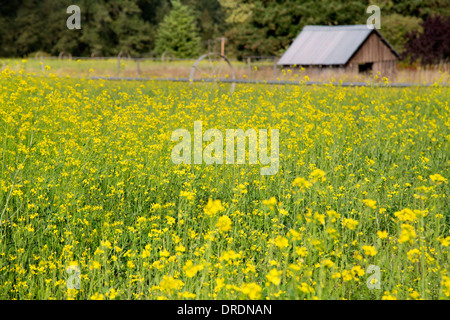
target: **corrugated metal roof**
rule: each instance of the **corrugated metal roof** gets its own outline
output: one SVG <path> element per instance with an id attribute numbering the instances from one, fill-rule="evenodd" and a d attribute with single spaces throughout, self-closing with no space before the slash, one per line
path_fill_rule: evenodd
<path id="1" fill-rule="evenodd" d="M 277 65 L 345 65 L 352 56 L 366 39 L 372 31 L 375 31 L 397 56 L 398 55 L 387 42 L 381 36 L 376 30 L 368 28 L 366 25 L 351 25 L 347 26 L 305 26 L 301 32 L 278 62 Z"/>

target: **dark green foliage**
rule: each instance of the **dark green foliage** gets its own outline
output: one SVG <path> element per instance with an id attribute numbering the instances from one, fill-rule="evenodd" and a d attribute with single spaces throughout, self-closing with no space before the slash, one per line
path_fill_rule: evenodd
<path id="1" fill-rule="evenodd" d="M 304 25 L 327 25 L 364 24 L 369 16 L 365 9 L 371 4 L 377 4 L 381 10 L 381 34 L 401 52 L 406 45 L 406 32 L 421 31 L 421 24 L 429 14 L 450 17 L 450 0 L 382 0 L 378 1 L 360 0 L 176 0 L 187 8 L 183 14 L 189 13 L 190 20 L 181 19 L 183 24 L 172 23 L 171 29 L 178 31 L 169 35 L 174 39 L 170 47 L 172 51 L 178 51 L 178 56 L 191 56 L 206 51 L 211 41 L 223 36 L 228 38 L 226 49 L 227 55 L 241 57 L 245 55 L 279 55 L 286 49 L 301 30 Z M 89 56 L 93 53 L 105 56 L 117 55 L 121 51 L 134 55 L 147 55 L 156 51 L 161 53 L 162 47 L 169 45 L 169 39 L 164 40 L 166 44 L 156 47 L 156 36 L 159 29 L 162 37 L 165 32 L 158 28 L 161 22 L 175 9 L 170 0 L 16 0 L 12 1 L 2 0 L 0 4 L 0 56 L 29 56 L 40 50 L 56 56 L 62 51 L 70 52 L 73 56 Z M 67 6 L 77 4 L 81 9 L 81 30 L 68 30 L 65 22 L 69 16 L 66 12 Z M 186 49 L 186 41 L 196 47 L 200 45 L 200 49 Z M 179 43 L 175 44 L 177 38 Z"/>
<path id="2" fill-rule="evenodd" d="M 159 26 L 155 45 L 155 49 L 158 54 L 162 54 L 165 52 L 170 52 L 179 58 L 190 58 L 198 56 L 200 53 L 200 37 L 197 32 L 196 20 L 190 8 L 184 5 L 178 0 L 172 0 L 173 7 L 169 14 L 164 19 Z"/>
<path id="3" fill-rule="evenodd" d="M 412 31 L 406 35 L 408 40 L 406 44 L 406 50 L 405 54 L 413 61 L 418 60 L 423 64 L 434 64 L 442 62 L 448 62 L 450 58 L 450 17 L 444 18 L 438 15 L 430 16 L 422 23 L 423 32 Z"/>

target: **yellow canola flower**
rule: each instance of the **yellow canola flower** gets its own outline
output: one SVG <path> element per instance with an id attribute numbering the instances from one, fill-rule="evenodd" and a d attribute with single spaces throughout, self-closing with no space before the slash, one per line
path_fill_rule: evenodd
<path id="1" fill-rule="evenodd" d="M 382 295 L 382 300 L 397 300 L 397 297 L 394 296 L 389 293 L 389 291 L 385 291 L 383 297 Z"/>
<path id="2" fill-rule="evenodd" d="M 437 239 L 441 244 L 442 246 L 446 247 L 450 245 L 450 236 L 448 236 L 445 238 L 444 238 L 440 236 L 440 237 L 437 238 Z"/>
<path id="3" fill-rule="evenodd" d="M 216 225 L 216 226 L 221 232 L 225 232 L 230 231 L 232 227 L 232 223 L 231 219 L 227 216 L 223 215 L 225 216 L 220 217 Z"/>
<path id="4" fill-rule="evenodd" d="M 306 247 L 297 247 L 295 250 L 296 254 L 301 257 L 306 257 L 308 255 L 308 251 Z"/>
<path id="5" fill-rule="evenodd" d="M 109 249 L 113 248 L 112 247 L 111 243 L 107 240 L 103 241 L 101 241 L 100 244 L 101 247 L 105 247 Z"/>
<path id="6" fill-rule="evenodd" d="M 193 300 L 196 296 L 196 294 L 195 293 L 185 292 L 181 293 L 183 294 L 179 293 L 180 298 L 181 297 L 187 299 L 192 298 Z"/>
<path id="7" fill-rule="evenodd" d="M 186 250 L 185 245 L 184 247 L 181 243 L 180 245 L 175 247 L 175 251 L 178 252 L 185 252 Z"/>
<path id="8" fill-rule="evenodd" d="M 91 270 L 95 269 L 99 270 L 101 268 L 101 264 L 99 262 L 95 261 L 93 261 L 89 269 Z"/>
<path id="9" fill-rule="evenodd" d="M 241 258 L 241 255 L 232 250 L 230 250 L 225 252 L 224 252 L 220 258 L 218 259 L 221 261 L 226 260 L 224 261 L 234 260 L 232 259 L 237 259 Z"/>
<path id="10" fill-rule="evenodd" d="M 150 257 L 150 250 L 144 249 L 142 252 L 141 257 L 144 259 L 148 257 Z"/>
<path id="11" fill-rule="evenodd" d="M 266 276 L 266 277 L 269 281 L 271 283 L 278 286 L 280 284 L 281 280 L 280 276 L 282 275 L 282 271 L 278 271 L 277 269 L 272 269 Z"/>
<path id="12" fill-rule="evenodd" d="M 72 289 L 68 288 L 67 291 L 67 299 L 70 300 L 74 300 L 79 291 L 78 289 Z"/>
<path id="13" fill-rule="evenodd" d="M 180 193 L 181 198 L 182 197 L 184 197 L 188 200 L 193 200 L 195 195 L 195 193 L 187 191 L 183 191 L 183 189 Z"/>
<path id="14" fill-rule="evenodd" d="M 326 181 L 325 174 L 326 173 L 322 170 L 320 169 L 316 169 L 312 171 L 310 175 L 313 180 L 313 182 L 315 182 L 319 180 L 323 182 Z"/>
<path id="15" fill-rule="evenodd" d="M 401 232 L 398 241 L 400 243 L 408 242 L 413 245 L 413 241 L 416 236 L 416 233 L 414 227 L 408 224 L 403 224 L 401 227 Z"/>
<path id="16" fill-rule="evenodd" d="M 394 213 L 394 214 L 399 220 L 400 221 L 408 221 L 412 222 L 418 219 L 415 213 L 411 210 L 407 208 L 406 208 L 402 210 Z"/>
<path id="17" fill-rule="evenodd" d="M 219 292 L 224 286 L 225 288 L 225 280 L 222 278 L 216 278 L 216 286 L 214 290 L 215 292 Z"/>
<path id="18" fill-rule="evenodd" d="M 262 202 L 264 205 L 273 206 L 277 204 L 277 201 L 275 197 L 271 197 L 271 198 L 267 200 L 263 200 Z"/>
<path id="19" fill-rule="evenodd" d="M 187 277 L 190 278 L 194 277 L 197 273 L 199 271 L 203 270 L 203 265 L 194 265 L 192 261 L 193 260 L 188 260 L 183 268 Z"/>
<path id="20" fill-rule="evenodd" d="M 113 300 L 117 296 L 119 292 L 113 288 L 111 288 L 109 292 L 108 291 L 107 295 L 109 298 L 109 299 Z"/>
<path id="21" fill-rule="evenodd" d="M 294 229 L 290 229 L 289 233 L 293 240 L 301 240 L 301 234 L 295 230 Z"/>
<path id="22" fill-rule="evenodd" d="M 353 277 L 350 271 L 346 270 L 343 270 L 341 276 L 344 281 L 349 281 L 353 279 Z"/>
<path id="23" fill-rule="evenodd" d="M 160 257 L 169 257 L 170 255 L 170 254 L 165 248 L 163 251 L 162 249 L 159 253 Z"/>
<path id="24" fill-rule="evenodd" d="M 315 212 L 313 217 L 315 221 L 317 221 L 319 224 L 324 225 L 325 225 L 325 214 L 320 214 L 317 212 Z"/>
<path id="25" fill-rule="evenodd" d="M 261 295 L 262 289 L 258 284 L 254 283 L 247 283 L 249 284 L 244 283 L 243 284 L 241 287 L 241 289 L 242 293 L 246 294 L 251 300 L 259 299 Z"/>
<path id="26" fill-rule="evenodd" d="M 431 178 L 432 182 L 438 185 L 447 181 L 448 180 L 439 174 L 433 174 L 435 175 L 430 175 L 430 180 Z"/>
<path id="27" fill-rule="evenodd" d="M 313 288 L 306 283 L 302 282 L 299 287 L 297 288 L 301 291 L 307 294 L 309 293 L 313 293 L 315 292 L 314 288 Z"/>
<path id="28" fill-rule="evenodd" d="M 411 250 L 407 252 L 408 259 L 412 262 L 417 262 L 419 261 L 420 249 L 419 251 L 416 247 L 415 249 L 411 249 Z"/>
<path id="29" fill-rule="evenodd" d="M 304 192 L 311 187 L 312 183 L 305 179 L 306 178 L 300 177 L 298 177 L 294 179 L 293 184 L 292 182 L 293 187 L 299 187 L 302 193 L 303 192 Z"/>
<path id="30" fill-rule="evenodd" d="M 372 209 L 376 209 L 376 201 L 374 200 L 368 199 L 364 199 L 363 201 L 366 206 L 372 208 Z"/>
<path id="31" fill-rule="evenodd" d="M 76 261 L 70 261 L 68 264 L 68 266 L 79 266 L 78 262 Z"/>
<path id="32" fill-rule="evenodd" d="M 359 276 L 363 276 L 365 273 L 364 269 L 363 269 L 358 265 L 354 267 L 351 270 L 352 274 L 353 272 L 354 277 Z"/>
<path id="33" fill-rule="evenodd" d="M 441 283 L 442 291 L 443 292 L 445 296 L 450 297 L 450 277 L 446 276 L 443 276 Z"/>
<path id="34" fill-rule="evenodd" d="M 355 230 L 356 226 L 360 223 L 359 222 L 351 218 L 344 218 L 342 222 L 342 225 L 345 227 L 349 228 L 351 230 Z"/>
<path id="35" fill-rule="evenodd" d="M 287 238 L 281 236 L 277 236 L 273 241 L 273 242 L 278 248 L 283 249 L 289 246 L 289 243 Z"/>
<path id="36" fill-rule="evenodd" d="M 372 246 L 362 246 L 362 250 L 363 249 L 365 254 L 368 256 L 375 256 L 377 253 L 376 249 Z"/>
<path id="37" fill-rule="evenodd" d="M 341 278 L 341 274 L 342 273 L 336 272 L 332 274 L 331 278 L 333 279 L 337 279 Z"/>
<path id="38" fill-rule="evenodd" d="M 387 231 L 378 231 L 377 234 L 380 239 L 385 239 L 389 236 L 388 235 Z"/>
<path id="39" fill-rule="evenodd" d="M 184 285 L 184 284 L 181 280 L 173 278 L 172 276 L 168 276 L 164 275 L 162 280 L 159 285 L 161 289 L 162 290 L 170 293 L 170 292 L 181 289 Z"/>
<path id="40" fill-rule="evenodd" d="M 416 291 L 412 291 L 414 292 L 409 293 L 409 296 L 412 298 L 417 300 L 420 296 L 420 294 Z"/>
<path id="41" fill-rule="evenodd" d="M 262 203 L 265 205 L 269 206 L 270 210 L 272 210 L 272 212 L 275 208 L 276 203 L 277 205 L 277 201 L 275 197 L 271 197 L 271 198 L 267 200 L 263 200 Z"/>
<path id="42" fill-rule="evenodd" d="M 99 255 L 104 253 L 104 251 L 99 248 L 97 248 L 94 253 L 94 255 Z"/>
<path id="43" fill-rule="evenodd" d="M 98 293 L 96 293 L 89 298 L 92 300 L 103 300 L 105 299 L 104 295 L 97 292 Z"/>
<path id="44" fill-rule="evenodd" d="M 210 197 L 208 201 L 204 208 L 204 213 L 209 216 L 213 216 L 224 209 L 220 200 L 212 200 Z"/>
<path id="45" fill-rule="evenodd" d="M 335 222 L 336 220 L 340 218 L 341 215 L 334 210 L 330 210 L 326 211 L 327 215 L 331 218 L 331 222 Z"/>
<path id="46" fill-rule="evenodd" d="M 323 266 L 330 268 L 334 265 L 334 262 L 329 259 L 326 259 L 321 262 Z"/>

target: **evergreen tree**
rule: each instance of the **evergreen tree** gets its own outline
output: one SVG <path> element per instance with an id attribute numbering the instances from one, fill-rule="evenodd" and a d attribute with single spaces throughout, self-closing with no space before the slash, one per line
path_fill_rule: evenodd
<path id="1" fill-rule="evenodd" d="M 165 52 L 170 52 L 179 58 L 190 58 L 198 56 L 200 53 L 200 37 L 197 30 L 195 18 L 191 9 L 183 4 L 178 0 L 173 0 L 172 3 L 173 7 L 169 14 L 165 16 L 164 20 L 159 24 L 155 45 L 155 49 L 157 53 L 161 54 Z"/>

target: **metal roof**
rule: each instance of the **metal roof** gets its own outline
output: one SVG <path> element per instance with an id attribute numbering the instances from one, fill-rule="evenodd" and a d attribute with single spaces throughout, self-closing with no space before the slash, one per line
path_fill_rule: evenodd
<path id="1" fill-rule="evenodd" d="M 345 65 L 373 31 L 376 32 L 382 40 L 393 52 L 396 56 L 400 57 L 384 38 L 374 29 L 367 28 L 367 25 L 350 25 L 346 26 L 305 26 L 301 32 L 277 63 L 279 65 Z"/>

